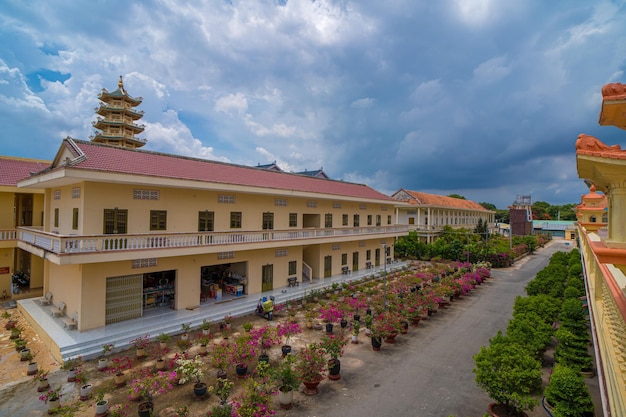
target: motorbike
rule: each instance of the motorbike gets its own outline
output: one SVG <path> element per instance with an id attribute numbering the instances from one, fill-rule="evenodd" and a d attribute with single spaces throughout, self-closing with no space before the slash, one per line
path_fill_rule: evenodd
<path id="1" fill-rule="evenodd" d="M 275 297 L 271 296 L 267 300 L 265 297 L 261 298 L 257 304 L 256 310 L 256 314 L 268 320 L 273 320 L 273 313 Z"/>

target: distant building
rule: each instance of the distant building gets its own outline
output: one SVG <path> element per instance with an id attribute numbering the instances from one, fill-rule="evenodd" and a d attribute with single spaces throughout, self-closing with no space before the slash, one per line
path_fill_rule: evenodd
<path id="1" fill-rule="evenodd" d="M 410 231 L 417 231 L 421 239 L 428 244 L 434 241 L 441 233 L 445 225 L 456 229 L 475 229 L 480 219 L 487 224 L 487 228 L 490 232 L 494 230 L 495 212 L 489 210 L 477 203 L 469 200 L 414 191 L 404 189 L 400 189 L 390 196 L 396 200 L 407 203 L 407 206 L 398 206 L 396 210 L 399 224 L 408 225 Z"/>
<path id="2" fill-rule="evenodd" d="M 511 228 L 511 232 L 513 236 L 527 236 L 532 234 L 533 230 L 533 226 L 532 224 L 533 220 L 531 204 L 531 199 L 529 195 L 518 195 L 513 205 L 509 207 L 510 222 Z"/>
<path id="3" fill-rule="evenodd" d="M 552 237 L 563 238 L 569 240 L 576 240 L 577 234 L 577 226 L 575 221 L 542 220 L 533 220 L 533 229 L 535 233 L 541 232 L 542 233 L 549 233 Z"/>

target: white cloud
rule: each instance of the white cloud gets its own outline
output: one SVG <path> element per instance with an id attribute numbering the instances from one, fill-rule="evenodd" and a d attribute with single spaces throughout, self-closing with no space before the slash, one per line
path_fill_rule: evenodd
<path id="1" fill-rule="evenodd" d="M 480 84 L 489 84 L 497 82 L 508 76 L 511 71 L 511 66 L 507 65 L 506 58 L 501 56 L 492 58 L 482 63 L 473 70 L 474 80 Z"/>
<path id="2" fill-rule="evenodd" d="M 240 93 L 230 94 L 226 96 L 218 98 L 216 102 L 214 107 L 216 111 L 225 113 L 230 114 L 234 113 L 241 114 L 245 113 L 248 109 L 248 101 L 244 95 Z"/>
<path id="3" fill-rule="evenodd" d="M 375 104 L 376 100 L 373 98 L 363 98 L 355 100 L 351 103 L 351 107 L 356 108 L 367 108 L 371 107 Z"/>

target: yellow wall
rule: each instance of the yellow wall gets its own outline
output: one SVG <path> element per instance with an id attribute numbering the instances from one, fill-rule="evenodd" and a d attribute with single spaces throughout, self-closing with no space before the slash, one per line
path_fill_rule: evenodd
<path id="1" fill-rule="evenodd" d="M 13 229 L 15 226 L 14 201 L 14 194 L 10 193 L 0 192 L 0 229 Z"/>
<path id="2" fill-rule="evenodd" d="M 8 248 L 2 249 L 0 247 L 0 268 L 4 268 L 6 267 L 10 268 L 10 272 L 8 274 L 4 274 L 0 275 L 0 296 L 5 290 L 7 295 L 11 296 L 11 275 L 14 271 L 14 260 L 13 249 Z"/>

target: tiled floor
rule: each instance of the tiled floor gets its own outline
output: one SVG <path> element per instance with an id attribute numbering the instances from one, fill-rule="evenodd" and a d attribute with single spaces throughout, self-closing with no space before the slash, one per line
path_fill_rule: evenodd
<path id="1" fill-rule="evenodd" d="M 368 276 L 379 274 L 384 277 L 385 265 L 369 268 L 345 275 L 337 275 L 329 278 L 313 280 L 309 283 L 301 283 L 296 287 L 284 287 L 251 296 L 239 296 L 225 295 L 221 301 L 210 300 L 194 310 L 173 310 L 167 307 L 163 307 L 145 311 L 143 317 L 112 324 L 99 328 L 81 332 L 65 329 L 63 319 L 51 317 L 49 306 L 40 306 L 35 298 L 19 300 L 20 305 L 44 329 L 59 347 L 63 359 L 80 355 L 87 359 L 97 356 L 101 351 L 101 346 L 106 343 L 114 343 L 117 348 L 125 348 L 133 338 L 147 334 L 155 336 L 161 333 L 177 334 L 182 332 L 181 323 L 189 323 L 193 328 L 200 325 L 205 318 L 214 323 L 218 322 L 228 314 L 238 317 L 254 313 L 257 304 L 260 298 L 274 296 L 277 303 L 284 303 L 290 300 L 302 298 L 309 290 L 325 288 L 335 283 L 349 282 Z M 387 273 L 403 267 L 406 263 L 397 262 L 386 265 Z"/>

